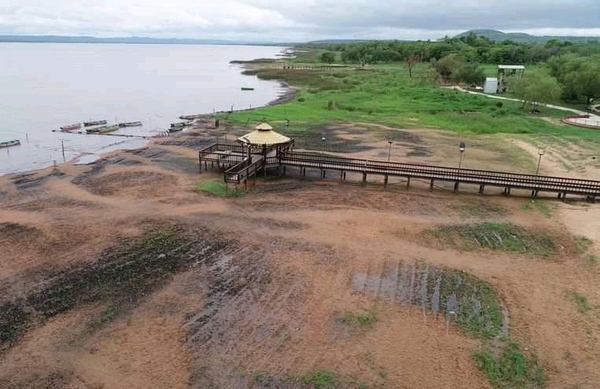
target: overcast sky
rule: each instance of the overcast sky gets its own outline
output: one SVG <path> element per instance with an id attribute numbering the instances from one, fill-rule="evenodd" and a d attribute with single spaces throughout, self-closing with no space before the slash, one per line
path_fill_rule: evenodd
<path id="1" fill-rule="evenodd" d="M 539 35 L 577 35 L 600 36 L 600 0 L 320 0 L 0 0 L 0 34 L 16 34 L 89 35 L 103 37 L 133 36 L 260 40 L 269 41 L 301 41 L 332 38 L 361 39 L 435 39 L 476 28 L 495 28 L 506 32 L 521 31 Z"/>

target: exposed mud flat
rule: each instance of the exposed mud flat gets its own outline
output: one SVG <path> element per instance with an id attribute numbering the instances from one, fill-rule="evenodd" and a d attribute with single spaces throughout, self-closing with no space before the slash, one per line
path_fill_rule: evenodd
<path id="1" fill-rule="evenodd" d="M 597 342 L 599 335 L 595 234 L 589 240 L 564 240 L 556 232 L 563 228 L 581 235 L 586 223 L 598 219 L 596 206 L 576 210 L 577 218 L 564 218 L 575 205 L 548 207 L 549 216 L 534 208 L 523 210 L 523 201 L 493 196 L 454 195 L 416 184 L 407 190 L 401 179 L 385 188 L 378 182 L 366 185 L 297 177 L 259 179 L 243 198 L 222 199 L 194 190 L 199 182 L 223 178 L 211 173 L 197 174 L 197 151 L 212 135 L 203 129 L 159 141 L 142 150 L 115 153 L 89 165 L 64 165 L 31 174 L 0 178 L 0 240 L 3 245 L 0 263 L 0 322 L 3 350 L 0 354 L 0 388 L 136 388 L 320 388 L 326 383 L 333 388 L 491 388 L 471 356 L 488 340 L 494 349 L 496 339 L 508 336 L 542 361 L 552 388 L 584 387 L 599 380 Z M 358 123 L 354 125 L 333 124 L 326 132 L 331 141 L 352 140 L 357 148 L 338 151 L 364 157 L 387 154 L 387 135 L 396 134 L 391 155 L 419 162 L 445 161 L 447 149 L 455 152 L 456 139 L 429 131 L 377 128 Z M 505 250 L 461 249 L 460 243 L 481 223 L 515 224 L 529 231 L 551 231 L 558 262 Z M 426 241 L 421 232 L 449 225 L 465 233 L 458 241 Z M 476 161 L 508 169 L 512 159 L 499 160 L 494 146 L 471 155 Z M 345 323 L 340 316 L 371 314 L 369 326 Z M 322 147 L 320 129 L 314 129 L 309 138 Z M 588 305 L 581 312 L 571 296 L 577 296 Z M 147 228 L 178 227 L 152 235 Z M 493 234 L 477 241 L 501 242 Z M 421 156 L 408 157 L 412 146 Z M 505 244 L 508 236 L 496 231 Z"/>
<path id="2" fill-rule="evenodd" d="M 170 185 L 174 185 L 177 179 L 175 176 L 156 172 L 140 171 L 128 171 L 124 172 L 118 172 L 105 175 L 101 177 L 87 177 L 76 182 L 78 184 L 90 191 L 92 193 L 101 196 L 109 196 L 116 195 L 123 191 L 133 188 L 143 189 L 145 187 L 149 190 L 154 191 L 163 189 L 168 190 Z M 122 185 L 126 182 L 126 186 Z"/>

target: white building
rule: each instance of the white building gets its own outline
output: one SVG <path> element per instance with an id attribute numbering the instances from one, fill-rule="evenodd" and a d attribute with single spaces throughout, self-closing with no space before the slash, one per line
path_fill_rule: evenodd
<path id="1" fill-rule="evenodd" d="M 498 93 L 498 78 L 487 77 L 484 84 L 483 91 L 484 93 L 489 94 L 494 94 Z"/>

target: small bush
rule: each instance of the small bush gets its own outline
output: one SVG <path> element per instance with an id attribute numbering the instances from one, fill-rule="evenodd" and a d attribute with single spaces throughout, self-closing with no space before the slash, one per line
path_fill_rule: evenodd
<path id="1" fill-rule="evenodd" d="M 373 310 L 363 313 L 355 313 L 347 312 L 338 318 L 338 322 L 345 325 L 365 328 L 366 327 L 372 327 L 378 320 L 376 312 Z"/>

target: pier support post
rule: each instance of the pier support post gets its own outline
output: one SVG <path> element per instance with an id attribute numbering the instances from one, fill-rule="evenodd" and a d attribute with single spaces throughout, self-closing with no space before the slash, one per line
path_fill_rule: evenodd
<path id="1" fill-rule="evenodd" d="M 538 194 L 538 190 L 534 189 L 533 191 L 532 189 L 531 197 L 533 198 L 537 198 Z"/>
<path id="2" fill-rule="evenodd" d="M 566 200 L 566 198 L 567 192 L 563 192 L 562 201 L 565 202 Z"/>
<path id="3" fill-rule="evenodd" d="M 340 171 L 340 181 L 344 180 L 343 179 L 344 172 L 342 171 Z"/>
<path id="4" fill-rule="evenodd" d="M 244 187 L 246 191 L 248 188 L 247 183 L 247 179 L 244 179 Z"/>
<path id="5" fill-rule="evenodd" d="M 434 179 L 431 179 L 430 184 L 430 191 L 432 191 L 434 187 Z"/>
<path id="6" fill-rule="evenodd" d="M 407 177 L 407 183 L 406 188 L 409 189 L 410 185 L 411 177 Z"/>
<path id="7" fill-rule="evenodd" d="M 199 174 L 203 173 L 202 172 L 202 159 L 199 155 Z"/>
<path id="8" fill-rule="evenodd" d="M 388 184 L 388 177 L 387 173 L 384 177 L 384 188 L 386 188 Z"/>
<path id="9" fill-rule="evenodd" d="M 484 194 L 484 190 L 485 186 L 484 184 L 481 184 L 479 190 L 479 194 Z"/>
<path id="10" fill-rule="evenodd" d="M 286 176 L 286 167 L 284 164 L 283 169 L 283 176 Z"/>
<path id="11" fill-rule="evenodd" d="M 457 193 L 459 189 L 459 182 L 455 182 L 454 187 L 454 193 Z"/>
<path id="12" fill-rule="evenodd" d="M 362 182 L 365 183 L 367 182 L 367 173 L 365 172 L 363 172 L 363 175 Z"/>

